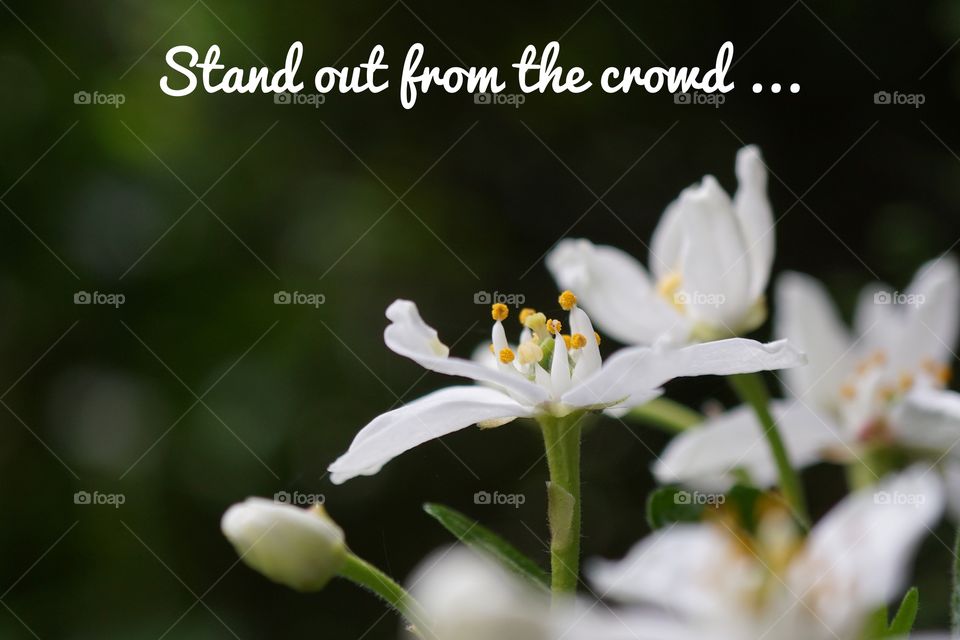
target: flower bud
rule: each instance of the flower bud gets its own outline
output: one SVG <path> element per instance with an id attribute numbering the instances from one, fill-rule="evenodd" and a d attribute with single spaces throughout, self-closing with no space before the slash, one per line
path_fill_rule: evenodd
<path id="1" fill-rule="evenodd" d="M 347 556 L 343 532 L 320 505 L 305 509 L 252 496 L 243 502 L 232 505 L 224 514 L 221 521 L 221 530 L 245 563 L 271 580 L 299 591 L 314 591 L 323 588 L 329 580 L 338 574 Z"/>

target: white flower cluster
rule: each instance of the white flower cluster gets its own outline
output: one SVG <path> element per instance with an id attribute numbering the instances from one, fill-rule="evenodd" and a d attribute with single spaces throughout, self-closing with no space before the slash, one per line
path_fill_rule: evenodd
<path id="1" fill-rule="evenodd" d="M 387 310 L 386 347 L 430 371 L 467 379 L 471 383 L 443 388 L 371 420 L 329 469 L 334 484 L 379 472 L 390 460 L 425 442 L 471 426 L 500 427 L 521 418 L 538 422 L 543 430 L 550 477 L 548 515 L 551 531 L 551 587 L 493 533 L 457 534 L 470 545 L 438 551 L 410 578 L 408 591 L 376 573 L 385 590 L 365 581 L 376 570 L 347 551 L 343 533 L 318 506 L 309 511 L 256 499 L 234 506 L 224 515 L 222 529 L 248 564 L 276 581 L 301 590 L 315 590 L 337 574 L 374 589 L 406 618 L 413 636 L 441 640 L 615 639 L 656 640 L 856 640 L 876 621 L 876 613 L 898 600 L 909 580 L 913 550 L 938 521 L 945 506 L 960 514 L 960 394 L 947 389 L 960 318 L 960 274 L 953 258 L 941 257 L 922 267 L 898 304 L 879 283 L 860 295 L 852 330 L 843 325 L 823 286 L 808 276 L 785 272 L 775 285 L 774 343 L 738 337 L 761 326 L 769 316 L 765 297 L 775 250 L 765 165 L 756 147 L 744 147 L 736 156 L 737 192 L 731 197 L 711 175 L 682 192 L 667 208 L 653 236 L 648 269 L 625 252 L 581 239 L 564 240 L 547 256 L 548 267 L 563 291 L 556 301 L 567 316 L 557 318 L 528 307 L 518 311 L 516 340 L 507 336 L 511 308 L 499 301 L 491 305 L 491 338 L 470 358 L 454 357 L 412 301 L 396 300 Z M 663 509 L 652 532 L 618 561 L 590 559 L 578 594 L 580 526 L 579 467 L 580 419 L 597 412 L 641 420 L 655 414 L 678 432 L 652 468 L 656 479 L 674 492 L 673 509 Z M 705 418 L 660 397 L 670 379 L 703 375 L 730 375 L 745 404 Z M 813 525 L 807 518 L 797 472 L 818 461 L 848 466 L 850 494 Z M 752 373 L 782 369 L 785 399 L 769 402 Z M 908 598 L 884 637 L 909 634 L 917 605 Z M 626 345 L 603 358 L 599 331 Z"/>

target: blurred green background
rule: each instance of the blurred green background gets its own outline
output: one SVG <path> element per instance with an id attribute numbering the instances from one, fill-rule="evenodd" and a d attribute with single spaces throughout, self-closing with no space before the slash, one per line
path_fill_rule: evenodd
<path id="1" fill-rule="evenodd" d="M 417 300 L 424 316 L 461 355 L 488 338 L 488 308 L 473 304 L 476 291 L 522 293 L 530 306 L 551 307 L 557 293 L 540 259 L 564 234 L 612 243 L 640 256 L 662 210 L 683 187 L 712 172 L 732 191 L 734 151 L 743 143 L 760 144 L 772 172 L 770 193 L 779 221 L 776 269 L 801 269 L 824 280 L 848 312 L 858 287 L 878 277 L 902 288 L 920 263 L 953 247 L 960 235 L 959 7 L 956 2 L 587 2 L 569 5 L 255 2 L 214 0 L 51 2 L 2 0 L 0 8 L 0 300 L 0 410 L 3 525 L 0 529 L 0 636 L 52 638 L 389 638 L 398 625 L 371 597 L 339 582 L 307 597 L 277 587 L 241 565 L 218 531 L 225 506 L 249 495 L 322 494 L 355 551 L 401 578 L 447 537 L 419 508 L 427 500 L 451 504 L 491 525 L 533 556 L 545 560 L 544 469 L 538 432 L 521 424 L 482 433 L 472 428 L 409 452 L 376 475 L 333 487 L 323 472 L 367 420 L 447 382 L 390 353 L 382 344 L 383 310 L 397 296 Z M 475 104 L 471 95 L 430 94 L 404 112 L 395 91 L 399 67 L 410 43 L 424 42 L 428 64 L 499 65 L 507 70 L 526 44 L 562 40 L 561 63 L 582 65 L 593 79 L 609 65 L 709 65 L 724 39 L 735 43 L 734 90 L 720 107 L 675 104 L 670 95 L 530 95 L 521 107 Z M 380 95 L 329 96 L 321 106 L 276 104 L 270 95 L 195 95 L 174 100 L 158 90 L 168 47 L 221 45 L 226 65 L 279 65 L 295 39 L 304 42 L 303 80 L 321 65 L 363 63 L 376 43 L 386 46 L 392 89 Z M 666 442 L 663 434 L 604 420 L 588 434 L 584 450 L 585 555 L 618 555 L 648 530 L 642 516 L 651 460 Z M 949 549 L 932 537 L 918 563 L 923 626 L 946 625 Z M 839 471 L 817 467 L 806 474 L 815 512 L 821 513 L 844 492 Z M 722 379 L 702 379 L 671 384 L 671 396 L 690 402 L 732 401 Z M 327 303 L 320 307 L 274 305 L 280 290 L 323 293 Z M 474 492 L 525 493 L 523 507 L 473 505 Z M 924 94 L 922 108 L 873 104 L 880 90 Z M 122 307 L 74 305 L 77 291 L 124 294 Z M 76 505 L 76 491 L 124 495 L 124 505 Z M 75 104 L 77 91 L 124 95 L 122 106 Z M 751 94 L 752 83 L 800 83 L 800 94 Z"/>

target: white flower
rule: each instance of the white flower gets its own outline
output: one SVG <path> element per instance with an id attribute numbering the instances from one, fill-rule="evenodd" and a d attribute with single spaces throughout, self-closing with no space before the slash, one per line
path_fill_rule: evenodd
<path id="1" fill-rule="evenodd" d="M 773 402 L 772 409 L 795 466 L 804 466 L 820 460 L 850 461 L 879 448 L 896 448 L 952 466 L 960 461 L 960 395 L 944 389 L 957 336 L 960 301 L 960 277 L 953 259 L 943 258 L 923 266 L 905 293 L 894 294 L 874 285 L 860 295 L 852 336 L 841 322 L 822 286 L 810 277 L 787 272 L 777 283 L 776 334 L 806 351 L 810 365 L 785 372 L 785 401 Z M 748 407 L 739 407 L 677 437 L 669 445 L 654 468 L 660 482 L 683 482 L 707 488 L 723 488 L 731 483 L 734 469 L 746 469 L 753 481 L 767 486 L 776 480 L 774 463 L 759 437 L 757 422 Z"/>
<path id="2" fill-rule="evenodd" d="M 800 537 L 791 519 L 781 510 L 763 516 L 754 532 L 748 532 L 722 518 L 700 524 L 678 524 L 657 532 L 636 545 L 622 561 L 597 561 L 587 566 L 587 574 L 599 594 L 621 602 L 665 608 L 707 638 L 764 638 L 768 640 L 855 640 L 867 619 L 877 608 L 893 601 L 904 586 L 914 548 L 939 517 L 944 502 L 940 483 L 923 469 L 913 468 L 890 478 L 874 490 L 865 490 L 849 495 L 815 526 L 806 539 Z M 639 614 L 633 624 L 642 629 L 644 615 Z"/>
<path id="3" fill-rule="evenodd" d="M 614 616 L 602 607 L 573 597 L 551 604 L 549 596 L 509 573 L 491 560 L 462 547 L 454 547 L 436 552 L 425 559 L 410 578 L 408 588 L 413 596 L 423 607 L 427 619 L 417 629 L 427 640 L 601 640 L 702 640 L 702 636 L 687 633 L 686 626 L 664 616 L 645 615 L 635 629 L 630 623 L 631 615 Z"/>
<path id="4" fill-rule="evenodd" d="M 621 350 L 602 363 L 597 336 L 586 313 L 576 305 L 576 297 L 568 291 L 560 295 L 560 305 L 569 312 L 570 335 L 563 336 L 560 320 L 548 320 L 543 314 L 527 310 L 521 313 L 523 324 L 519 346 L 510 346 L 502 323 L 509 313 L 505 304 L 493 304 L 492 354 L 485 363 L 449 356 L 449 349 L 439 341 L 437 332 L 423 321 L 414 302 L 403 300 L 394 301 L 385 313 L 390 322 L 384 333 L 385 344 L 395 352 L 413 360 L 428 370 L 471 379 L 484 384 L 444 388 L 376 418 L 358 433 L 348 451 L 329 466 L 332 481 L 338 484 L 356 476 L 376 474 L 390 459 L 422 443 L 475 424 L 485 427 L 499 426 L 517 418 L 547 415 L 562 417 L 578 411 L 625 409 L 647 402 L 661 393 L 659 387 L 674 377 L 715 374 L 724 375 L 797 366 L 805 362 L 802 354 L 785 341 L 766 344 L 744 339 L 728 339 L 676 349 L 636 347 Z"/>
<path id="5" fill-rule="evenodd" d="M 305 509 L 260 498 L 252 497 L 243 502 L 232 505 L 224 514 L 221 521 L 221 530 L 245 563 L 271 580 L 299 591 L 312 591 L 322 589 L 339 571 L 347 557 L 343 531 L 328 516 L 322 506 L 318 505 Z"/>
<path id="6" fill-rule="evenodd" d="M 749 145 L 738 152 L 735 164 L 739 187 L 732 199 L 711 175 L 703 178 L 702 182 L 686 189 L 665 211 L 653 235 L 650 256 L 651 277 L 639 262 L 618 248 L 594 245 L 586 240 L 564 240 L 548 255 L 547 266 L 561 287 L 575 291 L 602 330 L 626 344 L 652 344 L 660 340 L 683 343 L 739 335 L 759 326 L 766 317 L 764 295 L 774 256 L 774 221 L 766 192 L 767 174 L 758 149 Z"/>

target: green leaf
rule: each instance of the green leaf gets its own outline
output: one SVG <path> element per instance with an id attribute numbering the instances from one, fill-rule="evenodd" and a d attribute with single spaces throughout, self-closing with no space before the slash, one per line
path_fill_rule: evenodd
<path id="1" fill-rule="evenodd" d="M 894 637 L 905 636 L 911 632 L 916 618 L 919 604 L 919 593 L 917 587 L 912 587 L 905 595 L 895 616 L 888 629 L 887 637 Z"/>
<path id="2" fill-rule="evenodd" d="M 884 605 L 879 607 L 871 613 L 867 619 L 865 626 L 861 633 L 862 640 L 880 640 L 887 637 L 888 633 L 888 608 Z"/>
<path id="3" fill-rule="evenodd" d="M 692 499 L 692 493 L 678 487 L 661 487 L 652 492 L 649 496 L 647 502 L 647 520 L 652 529 L 658 529 L 676 522 L 696 522 L 700 520 L 705 507 L 703 503 L 698 503 Z"/>
<path id="4" fill-rule="evenodd" d="M 547 573 L 537 564 L 499 536 L 476 521 L 453 509 L 436 503 L 426 503 L 423 507 L 425 511 L 464 544 L 498 561 L 509 570 L 527 579 L 539 588 L 549 589 L 550 579 Z"/>

